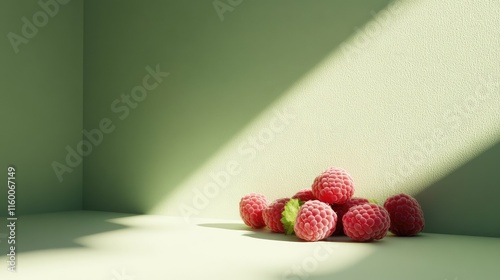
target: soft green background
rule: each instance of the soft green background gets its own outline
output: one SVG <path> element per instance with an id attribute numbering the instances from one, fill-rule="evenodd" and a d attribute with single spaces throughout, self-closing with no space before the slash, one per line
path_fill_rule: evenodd
<path id="1" fill-rule="evenodd" d="M 78 166 L 61 184 L 52 170 L 51 163 L 55 161 L 63 162 L 66 154 L 65 145 L 75 146 L 81 138 L 82 120 L 83 88 L 83 0 L 74 0 L 61 7 L 56 15 L 48 21 L 28 43 L 20 46 L 16 55 L 6 35 L 10 32 L 21 34 L 22 16 L 32 20 L 33 14 L 42 10 L 36 1 L 1 0 L 0 5 L 0 122 L 1 126 L 0 153 L 0 214 L 5 214 L 7 206 L 5 195 L 7 191 L 7 166 L 12 163 L 17 169 L 17 209 L 19 214 L 82 209 L 82 165 Z"/>
<path id="2" fill-rule="evenodd" d="M 500 47 L 498 3 L 458 3 L 451 1 L 406 1 L 390 14 L 391 1 L 316 1 L 312 4 L 301 1 L 243 1 L 220 19 L 211 1 L 139 1 L 97 0 L 73 1 L 61 6 L 58 14 L 15 54 L 6 36 L 8 32 L 20 33 L 22 16 L 30 17 L 40 8 L 35 1 L 0 1 L 1 32 L 0 55 L 1 122 L 3 130 L 0 146 L 2 170 L 12 163 L 18 168 L 18 213 L 34 213 L 82 209 L 135 213 L 178 215 L 180 205 L 193 206 L 192 201 L 211 179 L 209 173 L 222 171 L 231 159 L 241 163 L 241 174 L 231 178 L 230 186 L 210 200 L 209 206 L 198 208 L 196 216 L 238 219 L 237 202 L 242 195 L 253 191 L 265 193 L 270 200 L 292 194 L 297 190 L 309 186 L 314 176 L 330 165 L 339 165 L 349 170 L 357 183 L 356 195 L 381 199 L 401 191 L 416 195 L 427 216 L 427 231 L 476 235 L 500 236 L 500 213 L 494 206 L 500 193 L 498 145 L 500 138 L 500 71 L 498 60 Z M 51 167 L 53 161 L 64 162 L 67 145 L 74 147 L 82 138 L 81 130 L 95 130 L 103 118 L 109 118 L 115 127 L 74 172 L 65 174 L 62 182 L 58 181 Z M 147 65 L 171 74 L 122 120 L 109 106 L 142 82 Z M 295 119 L 249 162 L 237 148 L 270 125 L 275 109 L 291 108 Z M 430 140 L 436 129 L 445 130 L 446 140 L 434 143 L 434 151 L 417 164 L 411 162 L 415 152 L 422 152 L 418 142 Z M 486 79 L 493 88 L 487 100 L 481 100 L 471 109 L 470 98 Z M 1 215 L 8 206 L 0 198 Z M 0 181 L 6 182 L 6 171 L 0 171 Z M 401 168 L 410 163 L 414 165 L 404 173 Z M 6 184 L 0 184 L 0 193 L 6 193 Z"/>
<path id="3" fill-rule="evenodd" d="M 500 236 L 500 221 L 490 222 L 476 217 L 491 216 L 493 198 L 500 195 L 499 181 L 494 172 L 476 172 L 495 163 L 479 160 L 468 181 L 457 179 L 454 171 L 499 142 L 500 87 L 494 86 L 487 100 L 477 100 L 476 91 L 499 83 L 500 75 L 498 63 L 498 5 L 423 1 L 407 1 L 387 13 L 388 1 L 317 1 L 312 5 L 297 1 L 244 1 L 220 20 L 210 2 L 203 5 L 177 1 L 87 1 L 85 7 L 85 73 L 84 128 L 93 129 L 104 116 L 113 119 L 117 127 L 84 163 L 84 205 L 85 209 L 178 215 L 210 217 L 238 218 L 237 203 L 241 196 L 250 192 L 264 192 L 270 200 L 291 195 L 297 190 L 311 185 L 312 178 L 329 165 L 339 165 L 349 170 L 357 183 L 357 195 L 381 200 L 400 191 L 418 196 L 428 217 L 427 231 Z M 122 121 L 110 110 L 110 103 L 142 82 L 145 65 L 158 65 L 172 74 Z M 247 160 L 238 148 L 271 124 L 274 109 L 291 108 L 296 119 L 259 152 L 255 159 Z M 228 189 L 200 195 L 213 180 L 208 174 L 221 172 L 232 159 L 240 163 L 242 173 L 232 177 Z M 434 199 L 434 193 L 449 189 L 450 198 Z M 433 140 L 429 155 L 419 146 Z M 458 201 L 473 203 L 466 214 Z M 433 138 L 437 129 L 445 135 L 439 141 Z M 424 152 L 424 158 L 413 160 Z"/>
<path id="4" fill-rule="evenodd" d="M 117 127 L 84 162 L 84 208 L 143 213 L 149 211 L 245 126 L 328 54 L 371 18 L 371 14 L 386 6 L 390 1 L 316 1 L 314 5 L 307 5 L 300 1 L 244 1 L 231 12 L 224 13 L 224 21 L 220 20 L 211 1 L 105 1 L 91 0 L 85 2 L 85 75 L 84 127 L 92 130 L 104 116 L 113 119 Z M 123 93 L 130 94 L 131 89 L 142 82 L 146 65 L 158 65 L 172 74 L 122 121 L 110 108 L 110 104 Z"/>

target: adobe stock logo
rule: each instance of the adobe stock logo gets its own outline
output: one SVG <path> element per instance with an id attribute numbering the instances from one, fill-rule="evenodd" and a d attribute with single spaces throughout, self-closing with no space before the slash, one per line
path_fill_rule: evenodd
<path id="1" fill-rule="evenodd" d="M 297 117 L 294 112 L 289 111 L 290 108 L 283 108 L 279 109 L 275 109 L 272 116 L 267 124 L 254 134 L 247 137 L 237 146 L 237 156 L 229 159 L 224 166 L 217 170 L 212 170 L 208 175 L 209 179 L 204 185 L 196 187 L 192 190 L 193 194 L 190 202 L 181 204 L 178 208 L 180 215 L 184 217 L 185 222 L 189 224 L 189 219 L 193 216 L 197 216 L 209 206 L 212 200 L 216 198 L 220 193 L 230 187 L 234 179 L 244 171 L 243 166 L 249 164 L 255 160 L 260 152 L 266 149 L 266 146 L 271 144 Z"/>
<path id="2" fill-rule="evenodd" d="M 305 257 L 301 262 L 294 265 L 282 275 L 282 279 L 286 279 L 305 280 L 309 278 L 319 268 L 321 263 L 323 263 L 329 259 L 340 245 L 334 244 L 334 245 L 323 242 L 317 242 L 319 243 L 314 249 L 311 255 Z"/>
<path id="3" fill-rule="evenodd" d="M 224 18 L 224 13 L 229 12 L 233 12 L 237 6 L 238 7 L 243 1 L 244 0 L 225 0 L 228 2 L 226 3 L 220 0 L 214 0 L 212 3 L 215 10 L 221 22 L 224 21 L 225 17 Z"/>
<path id="4" fill-rule="evenodd" d="M 22 25 L 20 34 L 10 32 L 6 35 L 15 53 L 19 53 L 20 49 L 19 48 L 21 44 L 28 44 L 30 39 L 33 39 L 38 33 L 40 28 L 42 28 L 46 26 L 51 18 L 53 18 L 59 13 L 60 9 L 60 5 L 64 5 L 68 4 L 71 0 L 39 0 L 38 3 L 41 9 L 32 15 L 31 20 L 24 16 L 21 19 L 23 25 Z"/>
<path id="5" fill-rule="evenodd" d="M 121 270 L 115 269 L 114 269 L 111 271 L 113 275 L 112 279 L 110 280 L 135 280 L 136 278 L 130 274 L 128 272 L 125 268 L 121 268 Z"/>
<path id="6" fill-rule="evenodd" d="M 479 77 L 479 83 L 475 86 L 475 90 L 453 105 L 441 115 L 440 122 L 427 134 L 413 140 L 413 148 L 408 150 L 408 152 L 398 155 L 392 171 L 388 170 L 385 173 L 385 177 L 386 185 L 394 190 L 400 185 L 407 183 L 410 178 L 420 170 L 418 169 L 437 157 L 442 150 L 447 147 L 457 139 L 452 137 L 460 132 L 464 127 L 470 127 L 473 120 L 484 113 L 484 109 L 491 104 L 498 104 L 497 100 L 500 93 L 500 77 L 491 74 L 486 77 Z"/>
<path id="7" fill-rule="evenodd" d="M 63 182 L 63 176 L 67 173 L 72 173 L 82 162 L 84 157 L 88 156 L 93 152 L 94 148 L 99 146 L 109 134 L 115 130 L 118 122 L 122 122 L 130 116 L 132 111 L 139 107 L 140 105 L 171 73 L 162 71 L 158 63 L 156 67 L 148 66 L 145 67 L 147 74 L 143 76 L 141 82 L 132 88 L 128 94 L 122 93 L 120 97 L 112 101 L 109 107 L 115 118 L 109 117 L 104 117 L 100 119 L 96 128 L 82 130 L 82 138 L 75 146 L 68 145 L 64 148 L 67 152 L 63 162 L 53 161 L 51 166 L 59 182 Z"/>

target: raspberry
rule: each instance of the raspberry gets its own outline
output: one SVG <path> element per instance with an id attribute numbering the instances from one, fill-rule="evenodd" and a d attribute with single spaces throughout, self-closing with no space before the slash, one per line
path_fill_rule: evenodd
<path id="1" fill-rule="evenodd" d="M 412 236 L 417 234 L 423 230 L 425 222 L 421 207 L 416 199 L 406 194 L 400 194 L 388 198 L 383 205 L 390 215 L 391 225 L 389 231 L 399 236 Z"/>
<path id="2" fill-rule="evenodd" d="M 299 210 L 295 221 L 294 230 L 297 236 L 302 239 L 308 241 L 316 241 L 324 239 L 331 235 L 335 229 L 337 221 L 337 215 L 328 204 L 322 202 L 317 200 L 312 200 L 304 203 Z"/>
<path id="3" fill-rule="evenodd" d="M 351 207 L 347 213 L 346 212 L 342 219 L 344 228 L 344 233 L 355 241 L 367 241 L 378 240 L 384 238 L 390 226 L 390 217 L 388 212 L 382 207 L 376 204 L 370 203 L 360 205 Z"/>
<path id="4" fill-rule="evenodd" d="M 282 215 L 285 205 L 291 198 L 282 198 L 276 200 L 264 209 L 263 214 L 263 219 L 267 227 L 272 231 L 281 233 L 285 232 L 284 226 L 281 221 Z"/>
<path id="5" fill-rule="evenodd" d="M 351 207 L 364 204 L 369 203 L 368 199 L 356 197 L 352 197 L 352 198 L 348 200 L 345 204 L 334 204 L 332 205 L 332 209 L 336 212 L 338 219 L 338 220 L 335 231 L 332 235 L 344 235 L 342 219 L 344 215 L 348 212 Z"/>
<path id="6" fill-rule="evenodd" d="M 293 196 L 292 195 L 292 199 L 296 199 L 296 198 L 304 202 L 311 200 L 316 200 L 316 196 L 315 198 L 314 196 L 311 189 L 307 188 L 299 191 Z"/>
<path id="7" fill-rule="evenodd" d="M 267 206 L 267 201 L 264 195 L 255 193 L 251 193 L 241 198 L 239 206 L 240 208 L 240 215 L 245 224 L 253 228 L 260 228 L 265 226 L 263 218 L 263 211 Z"/>
<path id="8" fill-rule="evenodd" d="M 343 204 L 353 196 L 354 190 L 354 186 L 353 181 L 350 175 L 343 169 L 335 167 L 330 167 L 314 179 L 312 187 L 312 191 L 314 196 L 321 201 L 330 204 Z"/>

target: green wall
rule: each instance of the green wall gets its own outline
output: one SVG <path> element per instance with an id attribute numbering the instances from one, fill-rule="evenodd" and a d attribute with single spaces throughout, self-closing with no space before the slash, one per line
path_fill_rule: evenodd
<path id="1" fill-rule="evenodd" d="M 500 69 L 498 65 L 500 42 L 496 38 L 500 21 L 496 15 L 499 5 L 422 1 L 317 1 L 312 5 L 299 1 L 149 1 L 87 0 L 83 1 L 49 0 L 39 2 L 14 0 L 0 2 L 1 33 L 0 54 L 1 123 L 2 127 L 0 181 L 6 181 L 6 167 L 12 163 L 17 169 L 18 213 L 32 213 L 83 209 L 121 212 L 228 218 L 239 218 L 235 206 L 240 197 L 249 192 L 263 192 L 270 200 L 293 194 L 296 190 L 309 186 L 314 176 L 331 164 L 350 170 L 357 183 L 357 195 L 382 200 L 395 193 L 404 192 L 417 196 L 428 217 L 427 231 L 476 235 L 499 236 L 499 222 L 479 219 L 494 211 L 494 198 L 499 196 L 499 179 L 493 169 L 498 163 L 500 115 Z M 234 175 L 221 176 L 232 163 Z M 290 112 L 290 118 L 283 120 L 276 112 Z M 0 200 L 1 215 L 7 207 L 5 200 Z M 7 193 L 6 185 L 0 185 L 0 192 Z"/>
<path id="2" fill-rule="evenodd" d="M 65 147 L 69 145 L 74 146 L 80 141 L 82 125 L 83 61 L 83 1 L 79 0 L 54 2 L 46 1 L 54 4 L 46 6 L 48 13 L 35 1 L 1 0 L 0 5 L 0 32 L 2 36 L 0 42 L 0 121 L 2 133 L 0 140 L 0 182 L 7 182 L 7 166 L 13 164 L 17 170 L 17 209 L 19 214 L 81 209 L 82 201 L 82 165 L 76 166 L 70 176 L 65 177 L 61 183 L 51 167 L 54 161 L 64 162 L 66 154 Z M 0 214 L 4 215 L 7 208 L 6 199 L 0 199 Z M 4 198 L 7 193 L 7 185 L 3 183 L 0 186 L 0 197 Z M 22 18 L 26 18 L 29 23 L 25 23 Z"/>
<path id="3" fill-rule="evenodd" d="M 84 127 L 89 130 L 97 128 L 102 118 L 109 118 L 116 129 L 105 137 L 84 161 L 84 208 L 89 209 L 145 213 L 166 197 L 256 116 L 354 32 L 357 26 L 361 26 L 389 1 L 316 1 L 314 5 L 307 5 L 300 1 L 243 1 L 223 14 L 222 22 L 212 1 L 85 1 L 85 74 Z M 122 94 L 130 95 L 134 87 L 141 84 L 148 65 L 154 68 L 159 64 L 161 70 L 171 74 L 134 108 L 116 113 L 110 108 L 117 98 L 119 106 L 131 107 L 120 100 Z"/>
<path id="4" fill-rule="evenodd" d="M 493 34 L 498 34 L 498 4 L 440 1 L 315 1 L 313 5 L 298 1 L 107 1 L 87 0 L 85 7 L 85 73 L 84 128 L 90 132 L 96 145 L 84 162 L 84 209 L 203 217 L 238 218 L 237 203 L 241 196 L 250 192 L 263 192 L 271 200 L 293 194 L 296 190 L 309 186 L 316 175 L 330 165 L 342 166 L 351 172 L 357 184 L 357 195 L 383 200 L 391 195 L 402 192 L 418 195 L 429 218 L 428 231 L 496 236 L 499 229 L 471 216 L 462 216 L 463 226 L 473 230 L 459 230 L 451 210 L 434 213 L 440 209 L 457 209 L 455 203 L 445 202 L 441 205 L 431 198 L 442 189 L 477 188 L 493 197 L 498 196 L 498 179 L 492 174 L 481 179 L 489 184 L 457 186 L 452 173 L 499 142 L 500 108 L 500 69 L 496 60 L 499 55 L 500 43 Z M 292 117 L 270 135 L 276 124 L 276 110 L 291 112 Z M 148 66 L 164 72 L 157 80 L 148 78 Z M 467 201 L 466 192 L 450 192 L 453 201 Z M 490 209 L 474 203 L 477 216 L 483 216 Z M 220 17 L 212 3 L 228 10 Z M 149 91 L 143 79 L 154 84 Z M 102 121 L 106 132 L 97 131 Z"/>
<path id="5" fill-rule="evenodd" d="M 500 220 L 497 200 L 500 195 L 500 174 L 498 170 L 500 163 L 500 141 L 493 146 L 489 148 L 452 172 L 445 177 L 437 181 L 416 196 L 417 200 L 421 202 L 422 207 L 426 214 L 426 231 L 452 234 L 481 235 L 495 237 L 500 237 Z"/>

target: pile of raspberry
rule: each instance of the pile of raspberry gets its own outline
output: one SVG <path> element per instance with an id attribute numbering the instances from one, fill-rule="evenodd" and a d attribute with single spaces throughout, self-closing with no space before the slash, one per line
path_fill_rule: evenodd
<path id="1" fill-rule="evenodd" d="M 344 169 L 336 167 L 330 167 L 315 178 L 310 188 L 300 190 L 290 198 L 281 198 L 269 203 L 263 194 L 253 193 L 243 196 L 239 204 L 240 215 L 245 224 L 255 229 L 266 227 L 272 232 L 294 234 L 299 238 L 306 241 L 317 241 L 326 239 L 332 236 L 346 235 L 356 241 L 366 242 L 383 239 L 388 231 L 398 236 L 414 236 L 423 230 L 425 221 L 421 207 L 416 199 L 406 194 L 400 194 L 388 197 L 382 206 L 365 198 L 353 197 L 355 188 L 352 178 Z"/>

